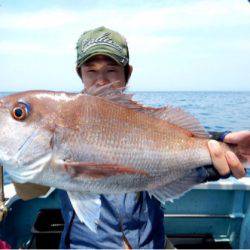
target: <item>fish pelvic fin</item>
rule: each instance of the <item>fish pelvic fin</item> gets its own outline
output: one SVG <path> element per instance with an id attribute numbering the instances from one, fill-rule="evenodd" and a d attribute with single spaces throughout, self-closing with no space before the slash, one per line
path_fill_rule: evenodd
<path id="1" fill-rule="evenodd" d="M 125 93 L 126 87 L 121 85 L 120 83 L 115 82 L 102 86 L 93 85 L 90 89 L 84 91 L 83 93 L 90 95 L 97 96 L 105 99 L 127 108 L 132 109 L 137 112 L 142 112 L 157 119 L 164 120 L 171 124 L 182 128 L 188 131 L 190 136 L 195 136 L 201 138 L 209 138 L 209 135 L 204 128 L 196 118 L 192 115 L 185 111 L 180 108 L 173 107 L 169 105 L 164 107 L 157 108 L 145 106 L 131 99 L 134 95 Z"/>
<path id="2" fill-rule="evenodd" d="M 137 169 L 127 166 L 115 164 L 102 163 L 88 162 L 73 162 L 67 161 L 63 163 L 66 170 L 72 177 L 76 177 L 84 175 L 95 179 L 125 174 L 134 175 L 136 174 L 141 175 L 148 176 L 149 174 L 145 171 Z"/>
<path id="3" fill-rule="evenodd" d="M 100 215 L 101 203 L 100 195 L 94 194 L 88 194 L 77 192 L 71 192 L 67 192 L 68 195 L 73 208 L 80 221 L 86 225 L 92 232 L 97 233 L 97 227 L 100 219 Z"/>

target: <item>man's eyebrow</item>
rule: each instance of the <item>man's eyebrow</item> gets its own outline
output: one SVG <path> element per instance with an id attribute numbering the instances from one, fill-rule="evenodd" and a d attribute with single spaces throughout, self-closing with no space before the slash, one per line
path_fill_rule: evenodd
<path id="1" fill-rule="evenodd" d="M 119 64 L 113 61 L 108 61 L 107 64 L 109 66 L 119 66 Z M 95 62 L 90 61 L 83 64 L 86 65 L 84 66 L 90 67 L 95 65 Z"/>
<path id="2" fill-rule="evenodd" d="M 90 67 L 95 65 L 94 64 L 90 62 L 91 63 L 86 63 L 82 64 L 86 67 Z"/>
<path id="3" fill-rule="evenodd" d="M 109 64 L 107 65 L 112 66 L 120 66 L 116 63 L 117 62 L 111 61 L 107 63 Z"/>

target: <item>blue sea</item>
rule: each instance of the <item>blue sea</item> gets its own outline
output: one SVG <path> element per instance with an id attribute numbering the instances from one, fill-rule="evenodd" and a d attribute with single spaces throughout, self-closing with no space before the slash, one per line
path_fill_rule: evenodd
<path id="1" fill-rule="evenodd" d="M 208 131 L 223 131 L 228 130 L 232 131 L 245 130 L 250 130 L 250 92 L 135 92 L 134 98 L 138 101 L 148 105 L 156 106 L 157 107 L 169 104 L 176 107 L 180 107 L 192 114 L 201 122 Z"/>
<path id="2" fill-rule="evenodd" d="M 250 92 L 134 92 L 134 99 L 146 105 L 157 107 L 163 106 L 168 104 L 176 107 L 180 107 L 194 115 L 208 131 L 223 131 L 228 130 L 232 131 L 245 130 L 250 130 Z M 0 93 L 0 97 L 9 94 L 7 93 Z M 8 178 L 4 181 L 9 182 Z"/>

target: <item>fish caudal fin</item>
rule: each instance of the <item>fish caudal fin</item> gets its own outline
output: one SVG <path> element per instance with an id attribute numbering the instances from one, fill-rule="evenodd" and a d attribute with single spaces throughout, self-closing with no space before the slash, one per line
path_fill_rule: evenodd
<path id="1" fill-rule="evenodd" d="M 97 231 L 97 227 L 100 217 L 100 212 L 101 204 L 100 195 L 92 194 L 86 194 L 78 192 L 67 192 L 71 203 L 74 210 L 80 221 L 86 225 L 90 230 L 96 233 Z"/>
<path id="2" fill-rule="evenodd" d="M 167 201 L 173 201 L 173 200 L 182 196 L 196 185 L 202 183 L 207 177 L 207 173 L 206 171 L 202 171 L 204 167 L 200 167 L 202 168 L 197 168 L 192 170 L 179 179 L 171 182 L 166 185 L 156 189 L 150 190 L 148 190 L 149 196 L 153 196 L 163 204 Z"/>

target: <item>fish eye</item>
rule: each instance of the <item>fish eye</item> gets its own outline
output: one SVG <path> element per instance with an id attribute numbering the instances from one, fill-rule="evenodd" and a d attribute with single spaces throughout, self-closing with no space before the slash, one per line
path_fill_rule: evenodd
<path id="1" fill-rule="evenodd" d="M 20 102 L 18 102 L 14 107 L 12 110 L 12 115 L 15 120 L 21 121 L 25 120 L 28 116 L 30 112 L 30 105 L 26 103 Z"/>

